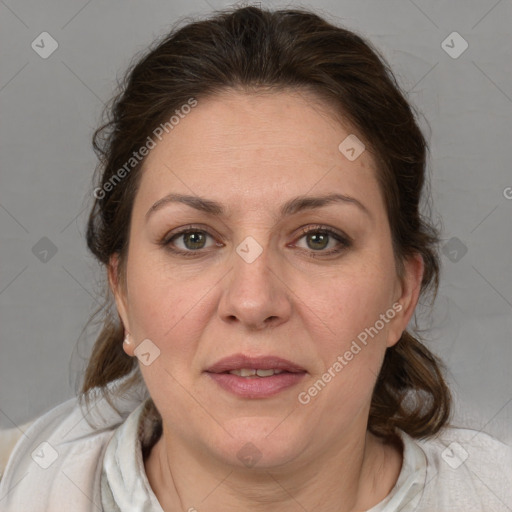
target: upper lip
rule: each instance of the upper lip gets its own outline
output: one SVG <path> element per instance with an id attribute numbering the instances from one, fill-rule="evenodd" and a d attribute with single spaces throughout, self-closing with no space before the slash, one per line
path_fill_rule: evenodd
<path id="1" fill-rule="evenodd" d="M 305 369 L 294 363 L 285 359 L 275 356 L 268 356 L 252 357 L 242 354 L 236 354 L 221 359 L 205 371 L 212 373 L 221 373 L 228 372 L 232 370 L 249 369 L 261 369 L 265 370 L 270 369 L 277 369 L 290 372 L 305 372 Z"/>

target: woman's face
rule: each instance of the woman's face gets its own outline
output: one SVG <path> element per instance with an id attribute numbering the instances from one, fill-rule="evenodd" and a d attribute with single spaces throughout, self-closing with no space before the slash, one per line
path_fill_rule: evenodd
<path id="1" fill-rule="evenodd" d="M 376 179 L 376 163 L 352 137 L 339 146 L 353 131 L 332 119 L 312 96 L 289 92 L 254 94 L 230 91 L 201 101 L 157 144 L 146 158 L 133 208 L 124 287 L 116 285 L 114 257 L 110 275 L 120 316 L 136 347 L 124 347 L 128 354 L 136 356 L 150 394 L 164 421 L 164 433 L 190 449 L 229 464 L 271 467 L 286 463 L 302 463 L 366 431 L 371 396 L 386 348 L 398 340 L 415 307 L 423 268 L 420 257 L 406 262 L 404 278 L 397 277 L 385 204 Z M 283 370 L 274 376 L 269 371 L 248 377 L 224 372 L 240 369 Z M 324 198 L 337 193 L 338 200 L 299 203 L 298 199 Z M 172 200 L 170 194 L 189 196 L 187 201 Z"/>

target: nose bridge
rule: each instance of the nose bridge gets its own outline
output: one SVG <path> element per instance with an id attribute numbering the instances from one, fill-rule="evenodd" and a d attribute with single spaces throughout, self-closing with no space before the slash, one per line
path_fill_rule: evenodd
<path id="1" fill-rule="evenodd" d="M 233 274 L 230 289 L 233 299 L 237 300 L 239 306 L 248 307 L 252 304 L 255 308 L 267 303 L 271 299 L 273 288 L 272 278 L 275 277 L 269 270 L 270 258 L 269 243 L 262 245 L 252 237 L 246 237 L 236 248 L 233 257 L 234 261 Z"/>
<path id="2" fill-rule="evenodd" d="M 267 240 L 260 244 L 253 236 L 248 236 L 236 247 L 233 253 L 233 265 L 228 283 L 219 306 L 219 314 L 226 320 L 232 321 L 236 318 L 240 323 L 255 327 L 262 327 L 270 322 L 276 323 L 287 318 L 290 310 L 289 300 L 283 285 L 276 275 L 276 270 L 271 267 L 278 264 L 277 258 L 273 258 Z M 262 241 L 262 235 L 258 238 Z"/>

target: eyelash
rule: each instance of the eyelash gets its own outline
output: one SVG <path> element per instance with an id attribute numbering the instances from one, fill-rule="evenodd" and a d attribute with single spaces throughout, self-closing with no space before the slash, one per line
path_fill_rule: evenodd
<path id="1" fill-rule="evenodd" d="M 316 258 L 321 258 L 331 256 L 340 253 L 352 246 L 352 241 L 349 237 L 326 226 L 320 225 L 316 225 L 311 227 L 302 228 L 297 239 L 298 240 L 311 233 L 328 235 L 338 241 L 341 246 L 327 251 L 317 251 L 299 248 L 299 250 L 309 252 L 311 257 Z M 209 232 L 197 226 L 187 226 L 179 231 L 166 236 L 158 244 L 175 254 L 187 257 L 200 257 L 203 250 L 201 249 L 186 251 L 172 247 L 171 243 L 176 239 L 183 235 L 191 233 L 202 233 L 214 238 Z"/>

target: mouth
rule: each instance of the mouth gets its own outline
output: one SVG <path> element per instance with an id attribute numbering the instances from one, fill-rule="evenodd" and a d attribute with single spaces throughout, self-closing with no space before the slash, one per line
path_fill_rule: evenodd
<path id="1" fill-rule="evenodd" d="M 266 377 L 273 374 L 266 374 L 265 372 L 273 371 L 277 374 L 285 372 L 290 373 L 303 373 L 307 371 L 297 364 L 285 359 L 275 356 L 250 357 L 243 354 L 236 354 L 222 359 L 217 362 L 206 370 L 209 373 L 213 373 L 217 374 L 234 372 L 235 375 L 248 377 L 257 375 L 261 377 Z M 244 376 L 237 373 L 244 371 Z"/>
<path id="2" fill-rule="evenodd" d="M 251 357 L 241 354 L 237 354 L 220 360 L 205 371 L 222 389 L 223 389 L 237 396 L 245 398 L 266 398 L 277 394 L 299 383 L 307 373 L 301 366 L 288 360 L 275 356 Z"/>

